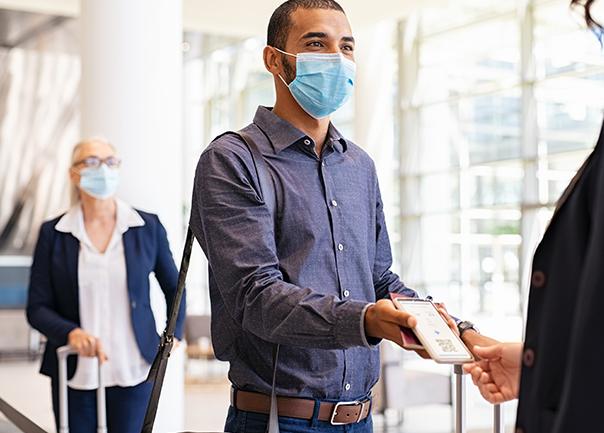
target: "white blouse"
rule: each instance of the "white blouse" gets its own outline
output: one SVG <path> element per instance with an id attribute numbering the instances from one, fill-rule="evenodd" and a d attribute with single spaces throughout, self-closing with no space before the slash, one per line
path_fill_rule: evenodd
<path id="1" fill-rule="evenodd" d="M 135 386 L 146 379 L 150 367 L 139 351 L 132 325 L 127 280 L 126 266 L 122 236 L 129 228 L 143 226 L 145 223 L 138 213 L 124 202 L 117 200 L 117 218 L 115 230 L 105 253 L 100 253 L 92 243 L 86 233 L 81 206 L 77 205 L 61 218 L 55 227 L 58 231 L 70 233 L 80 241 L 78 271 L 80 327 L 86 332 L 100 339 L 108 359 L 104 368 L 104 385 L 108 387 L 115 386 L 126 387 Z M 93 358 L 80 356 L 75 374 L 68 383 L 71 388 L 83 390 L 95 389 L 98 385 L 97 361 Z"/>

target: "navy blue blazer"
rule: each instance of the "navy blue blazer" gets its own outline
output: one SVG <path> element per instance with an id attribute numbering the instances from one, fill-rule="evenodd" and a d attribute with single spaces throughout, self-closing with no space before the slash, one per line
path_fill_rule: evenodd
<path id="1" fill-rule="evenodd" d="M 69 332 L 80 326 L 78 292 L 78 276 L 79 240 L 70 233 L 64 233 L 54 229 L 61 217 L 42 224 L 33 259 L 31 271 L 27 305 L 27 318 L 31 326 L 47 337 L 47 342 L 40 371 L 43 374 L 56 379 L 58 375 L 56 349 L 66 344 Z M 136 210 L 144 221 L 144 226 L 129 228 L 123 235 L 123 240 L 132 323 L 137 344 L 142 356 L 150 364 L 156 355 L 160 339 L 150 304 L 150 293 L 149 274 L 154 273 L 165 296 L 169 313 L 177 286 L 178 272 L 171 253 L 165 229 L 156 215 Z M 183 296 L 175 334 L 178 339 L 182 338 L 185 314 L 185 300 Z M 72 377 L 76 370 L 77 357 L 70 357 L 68 364 L 68 378 Z"/>

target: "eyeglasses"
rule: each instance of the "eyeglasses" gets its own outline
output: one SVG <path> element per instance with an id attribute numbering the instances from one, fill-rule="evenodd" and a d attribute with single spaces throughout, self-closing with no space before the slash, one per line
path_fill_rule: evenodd
<path id="1" fill-rule="evenodd" d="M 114 156 L 110 156 L 103 159 L 97 156 L 90 156 L 74 163 L 73 166 L 74 167 L 81 165 L 83 165 L 87 168 L 98 168 L 104 163 L 107 167 L 116 169 L 120 167 L 121 163 L 120 159 Z"/>

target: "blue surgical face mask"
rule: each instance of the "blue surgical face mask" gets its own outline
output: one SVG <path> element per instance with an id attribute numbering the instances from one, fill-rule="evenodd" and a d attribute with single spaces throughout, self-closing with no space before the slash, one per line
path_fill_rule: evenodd
<path id="1" fill-rule="evenodd" d="M 300 106 L 311 116 L 318 119 L 327 117 L 343 106 L 353 93 L 356 69 L 356 63 L 339 53 L 300 53 L 296 55 L 274 48 L 284 54 L 296 57 L 296 77 L 288 86 L 283 77 L 279 76 Z"/>
<path id="2" fill-rule="evenodd" d="M 116 168 L 109 168 L 106 164 L 102 163 L 99 167 L 82 169 L 80 173 L 80 184 L 81 189 L 91 196 L 98 199 L 106 199 L 113 196 L 117 189 L 119 182 L 119 170 Z"/>

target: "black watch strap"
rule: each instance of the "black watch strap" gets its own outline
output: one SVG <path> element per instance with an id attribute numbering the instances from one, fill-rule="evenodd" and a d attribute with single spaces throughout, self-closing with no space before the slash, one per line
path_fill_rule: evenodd
<path id="1" fill-rule="evenodd" d="M 457 326 L 459 331 L 460 337 L 467 331 L 469 330 L 473 330 L 478 333 L 480 332 L 478 330 L 472 322 L 466 321 L 460 321 Z"/>

